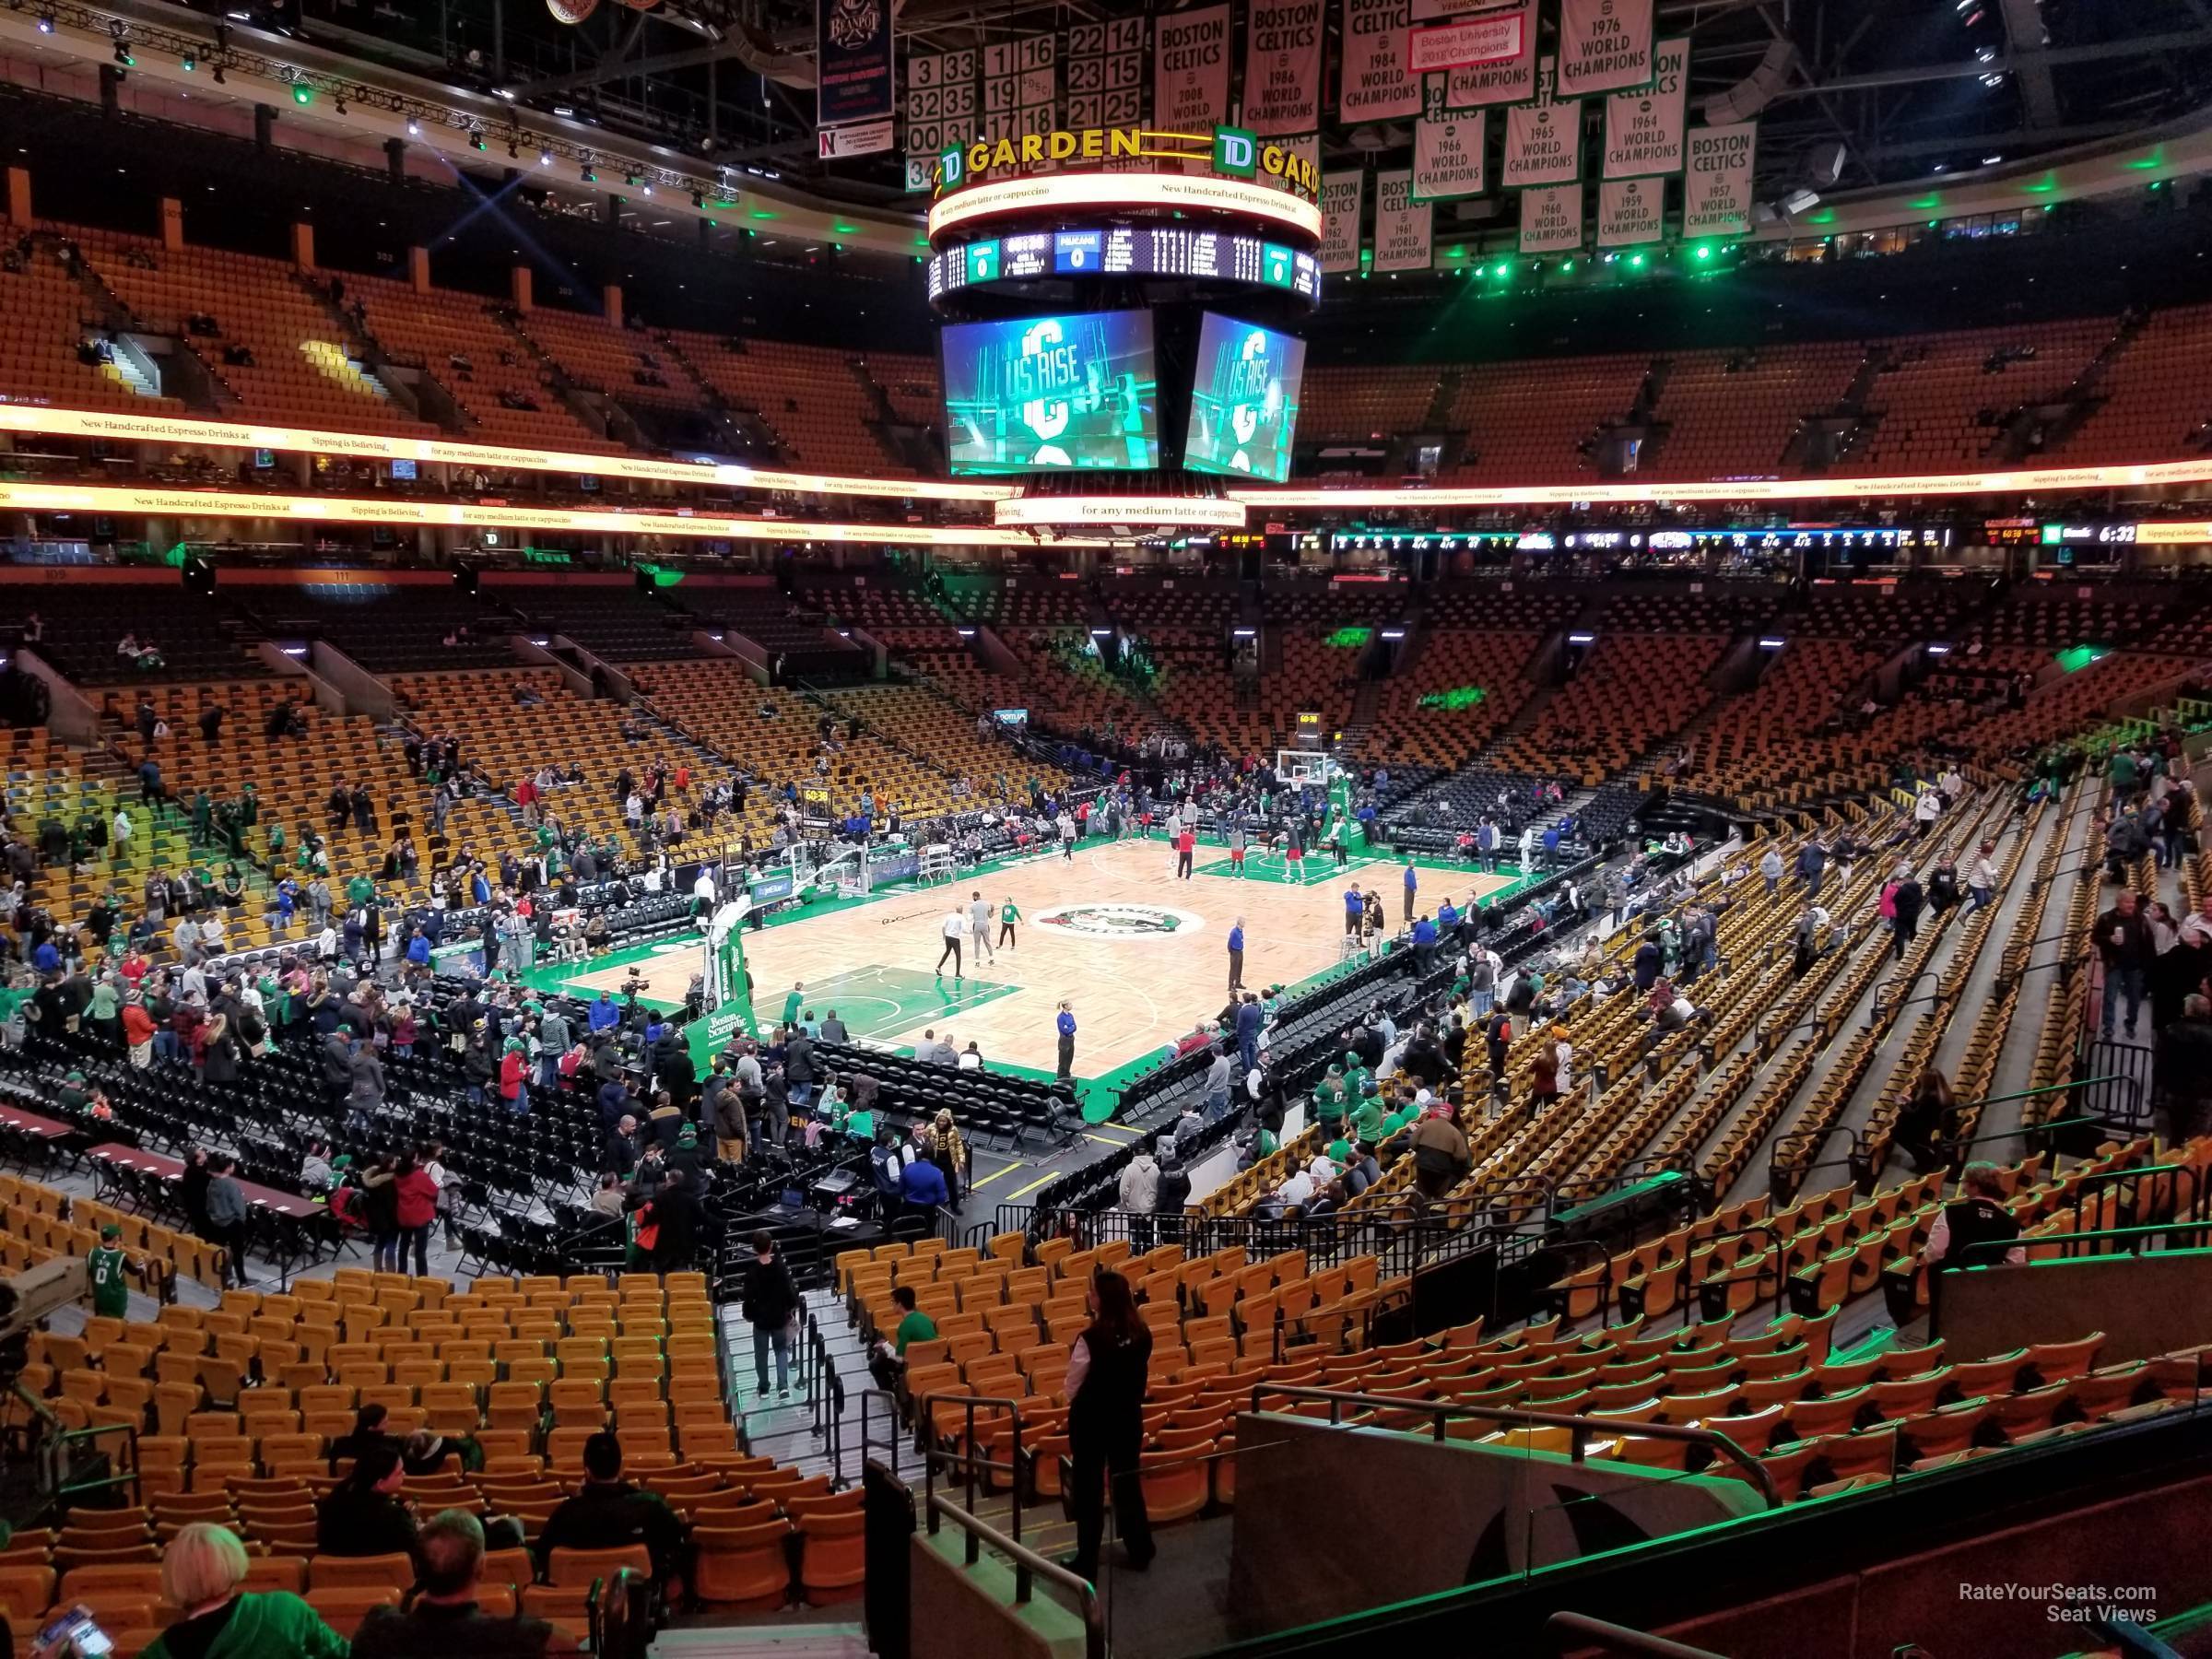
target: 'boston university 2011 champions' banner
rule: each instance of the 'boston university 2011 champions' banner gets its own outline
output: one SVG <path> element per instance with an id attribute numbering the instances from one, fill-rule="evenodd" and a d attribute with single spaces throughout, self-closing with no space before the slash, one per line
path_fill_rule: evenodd
<path id="1" fill-rule="evenodd" d="M 1512 0 L 1494 15 L 1502 18 L 1518 18 L 1519 53 L 1509 59 L 1455 66 L 1446 74 L 1444 102 L 1449 109 L 1458 110 L 1529 100 L 1535 96 L 1536 38 L 1537 34 L 1536 0 Z M 1417 16 L 1420 0 L 1416 0 Z"/>
<path id="2" fill-rule="evenodd" d="M 1324 222 L 1320 253 L 1324 273 L 1345 273 L 1357 271 L 1360 265 L 1360 238 L 1365 174 L 1361 170 L 1323 173 L 1320 203 Z"/>
<path id="3" fill-rule="evenodd" d="M 1155 69 L 1153 119 L 1155 124 L 1170 132 L 1205 129 L 1227 121 L 1230 75 L 1230 7 L 1227 3 L 1158 16 L 1154 24 L 1154 56 Z"/>
<path id="4" fill-rule="evenodd" d="M 1554 60 L 1546 57 L 1538 62 L 1536 97 L 1533 103 L 1511 105 L 1506 111 L 1506 133 L 1500 184 L 1513 189 L 1572 182 L 1579 180 L 1582 109 L 1579 100 L 1556 99 L 1553 94 Z"/>
<path id="5" fill-rule="evenodd" d="M 1418 114 L 1422 107 L 1421 78 L 1409 68 L 1410 0 L 1344 0 L 1339 116 L 1347 125 L 1372 120 L 1402 119 Z"/>
<path id="6" fill-rule="evenodd" d="M 1481 194 L 1486 188 L 1485 169 L 1487 111 L 1452 112 L 1443 107 L 1444 89 L 1441 76 L 1430 76 L 1428 91 L 1430 105 L 1416 126 L 1413 171 L 1413 194 L 1416 200 L 1450 199 Z"/>
<path id="7" fill-rule="evenodd" d="M 1558 89 L 1563 97 L 1642 87 L 1653 82 L 1654 68 L 1653 0 L 1560 0 Z"/>
<path id="8" fill-rule="evenodd" d="M 1602 250 L 1655 243 L 1663 239 L 1666 185 L 1664 177 L 1601 182 L 1599 186 L 1596 244 Z"/>
<path id="9" fill-rule="evenodd" d="M 1529 189 L 1520 192 L 1519 251 L 1524 254 L 1577 252 L 1583 245 L 1583 186 L 1578 183 Z"/>
<path id="10" fill-rule="evenodd" d="M 1685 38 L 1660 41 L 1656 55 L 1657 78 L 1648 89 L 1608 96 L 1605 101 L 1605 140 L 1602 179 L 1619 179 L 1677 173 L 1682 169 L 1687 111 L 1687 73 L 1690 41 Z"/>
<path id="11" fill-rule="evenodd" d="M 1248 12 L 1241 124 L 1264 136 L 1312 133 L 1320 126 L 1320 87 L 1325 0 L 1252 0 Z"/>
<path id="12" fill-rule="evenodd" d="M 1683 233 L 1685 237 L 1746 235 L 1752 229 L 1753 185 L 1758 128 L 1755 121 L 1694 129 L 1688 135 L 1684 191 Z"/>
<path id="13" fill-rule="evenodd" d="M 891 0 L 818 0 L 818 127 L 835 128 L 870 123 L 882 123 L 882 150 L 891 147 L 895 94 Z"/>
<path id="14" fill-rule="evenodd" d="M 1428 270 L 1433 264 L 1432 211 L 1430 203 L 1414 199 L 1410 169 L 1377 172 L 1377 188 L 1373 269 L 1378 272 Z"/>

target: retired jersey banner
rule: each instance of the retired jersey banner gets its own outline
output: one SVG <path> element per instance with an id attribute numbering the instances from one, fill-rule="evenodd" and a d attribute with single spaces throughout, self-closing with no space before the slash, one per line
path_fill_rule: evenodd
<path id="1" fill-rule="evenodd" d="M 833 127 L 865 122 L 887 122 L 893 116 L 895 97 L 891 0 L 817 0 L 818 44 L 818 126 Z"/>
<path id="2" fill-rule="evenodd" d="M 1513 0 L 1505 11 L 1488 15 L 1515 19 L 1520 45 L 1515 56 L 1458 66 L 1448 71 L 1445 87 L 1446 107 L 1457 110 L 1531 100 L 1536 95 L 1536 0 Z"/>
<path id="3" fill-rule="evenodd" d="M 1144 112 L 1146 19 L 1140 16 L 1102 22 L 1070 25 L 1066 36 L 1066 123 L 1071 130 L 1141 125 Z"/>
<path id="4" fill-rule="evenodd" d="M 1656 53 L 1657 77 L 1651 88 L 1610 96 L 1605 100 L 1605 148 L 1601 178 L 1613 179 L 1671 174 L 1682 171 L 1687 112 L 1687 77 L 1689 41 L 1686 38 L 1661 41 Z"/>
<path id="5" fill-rule="evenodd" d="M 1373 270 L 1381 272 L 1430 269 L 1433 262 L 1431 207 L 1429 203 L 1414 199 L 1411 170 L 1378 171 Z"/>
<path id="6" fill-rule="evenodd" d="M 1683 234 L 1687 237 L 1748 234 L 1752 228 L 1753 183 L 1758 129 L 1756 121 L 1694 129 L 1687 135 L 1684 188 Z"/>
<path id="7" fill-rule="evenodd" d="M 1654 0 L 1560 0 L 1558 88 L 1563 97 L 1650 86 L 1654 75 Z"/>
<path id="8" fill-rule="evenodd" d="M 1325 0 L 1251 0 L 1247 19 L 1241 125 L 1264 136 L 1316 132 L 1320 124 L 1320 89 Z"/>
<path id="9" fill-rule="evenodd" d="M 1343 0 L 1343 33 L 1338 115 L 1347 125 L 1371 120 L 1402 119 L 1418 114 L 1422 107 L 1421 78 L 1409 68 L 1410 0 Z"/>
<path id="10" fill-rule="evenodd" d="M 1583 245 L 1583 186 L 1578 183 L 1526 189 L 1520 193 L 1519 252 L 1524 254 L 1577 252 Z"/>
<path id="11" fill-rule="evenodd" d="M 1630 247 L 1660 241 L 1664 236 L 1664 214 L 1666 188 L 1664 177 L 1602 182 L 1599 187 L 1596 245 L 1602 249 Z"/>
<path id="12" fill-rule="evenodd" d="M 1453 112 L 1444 109 L 1442 76 L 1430 76 L 1430 107 L 1416 126 L 1413 173 L 1413 195 L 1418 200 L 1450 199 L 1481 194 L 1486 188 L 1485 161 L 1487 111 Z"/>
<path id="13" fill-rule="evenodd" d="M 1356 272 L 1360 266 L 1361 221 L 1365 176 L 1363 170 L 1322 174 L 1321 205 L 1324 221 L 1320 253 L 1324 273 Z"/>
<path id="14" fill-rule="evenodd" d="M 1553 97 L 1554 60 L 1547 58 L 1539 61 L 1535 101 L 1508 107 L 1500 182 L 1503 187 L 1515 189 L 1573 182 L 1580 179 L 1581 103 Z"/>
<path id="15" fill-rule="evenodd" d="M 1155 20 L 1153 121 L 1158 126 L 1171 132 L 1207 128 L 1227 121 L 1229 99 L 1230 7 L 1227 3 L 1159 16 Z"/>

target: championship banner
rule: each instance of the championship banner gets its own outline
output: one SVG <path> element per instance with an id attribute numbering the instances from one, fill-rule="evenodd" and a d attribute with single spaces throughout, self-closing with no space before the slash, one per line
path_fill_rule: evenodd
<path id="1" fill-rule="evenodd" d="M 1518 8 L 1413 29 L 1408 39 L 1409 67 L 1417 74 L 1506 65 L 1517 62 L 1534 42 Z"/>
<path id="2" fill-rule="evenodd" d="M 1756 121 L 1694 129 L 1687 135 L 1684 188 L 1683 233 L 1685 237 L 1746 235 L 1752 229 L 1753 185 L 1758 128 Z"/>
<path id="3" fill-rule="evenodd" d="M 1558 89 L 1563 97 L 1650 86 L 1654 75 L 1654 0 L 1560 0 Z"/>
<path id="4" fill-rule="evenodd" d="M 1401 119 L 1418 115 L 1422 108 L 1421 78 L 1409 68 L 1410 0 L 1343 0 L 1343 35 L 1338 115 L 1347 125 L 1371 120 Z"/>
<path id="5" fill-rule="evenodd" d="M 1433 265 L 1432 212 L 1430 203 L 1415 201 L 1412 189 L 1413 173 L 1410 169 L 1378 172 L 1373 270 L 1382 272 L 1430 269 Z"/>
<path id="6" fill-rule="evenodd" d="M 1664 215 L 1666 189 L 1664 178 L 1605 181 L 1599 185 L 1596 244 L 1602 250 L 1655 243 L 1664 238 Z"/>
<path id="7" fill-rule="evenodd" d="M 1413 194 L 1417 202 L 1479 195 L 1486 188 L 1485 165 L 1487 111 L 1453 112 L 1445 109 L 1442 76 L 1430 76 L 1429 89 L 1430 107 L 1416 126 L 1413 168 Z"/>
<path id="8" fill-rule="evenodd" d="M 1206 130 L 1227 121 L 1229 110 L 1230 7 L 1226 3 L 1159 16 L 1155 21 L 1153 122 L 1166 131 Z"/>
<path id="9" fill-rule="evenodd" d="M 1315 132 L 1320 124 L 1320 91 L 1325 0 L 1252 0 L 1248 15 L 1242 90 L 1242 125 L 1263 136 Z"/>
<path id="10" fill-rule="evenodd" d="M 1583 244 L 1583 186 L 1578 183 L 1526 189 L 1520 193 L 1519 253 L 1525 254 L 1579 252 Z"/>
<path id="11" fill-rule="evenodd" d="M 891 0 L 817 0 L 818 128 L 834 128 L 861 124 L 880 124 L 883 149 L 892 146 L 891 120 L 896 110 Z M 850 147 L 839 153 L 862 153 Z"/>
<path id="12" fill-rule="evenodd" d="M 1141 125 L 1144 116 L 1145 20 L 1140 15 L 1105 22 L 1071 25 L 1066 37 L 1067 126 L 1074 131 Z"/>
<path id="13" fill-rule="evenodd" d="M 1411 20 L 1417 24 L 1457 19 L 1482 13 L 1491 13 L 1518 6 L 1520 0 L 1411 0 Z"/>
<path id="14" fill-rule="evenodd" d="M 1320 252 L 1324 273 L 1357 272 L 1360 265 L 1360 230 L 1365 175 L 1363 170 L 1322 174 L 1321 203 L 1324 223 Z"/>
<path id="15" fill-rule="evenodd" d="M 1687 73 L 1690 41 L 1687 38 L 1660 41 L 1656 53 L 1657 77 L 1651 88 L 1609 96 L 1605 100 L 1605 145 L 1602 178 L 1613 180 L 1676 173 L 1683 170 L 1687 106 Z"/>
<path id="16" fill-rule="evenodd" d="M 1514 189 L 1574 182 L 1580 180 L 1581 102 L 1554 97 L 1554 60 L 1546 58 L 1539 61 L 1535 101 L 1509 107 L 1506 112 L 1506 133 L 1500 182 L 1503 188 Z"/>
<path id="17" fill-rule="evenodd" d="M 1490 15 L 1516 18 L 1520 43 L 1516 55 L 1501 60 L 1463 65 L 1451 70 L 1446 78 L 1445 106 L 1457 110 L 1531 100 L 1536 96 L 1536 0 L 1511 0 L 1506 11 Z"/>

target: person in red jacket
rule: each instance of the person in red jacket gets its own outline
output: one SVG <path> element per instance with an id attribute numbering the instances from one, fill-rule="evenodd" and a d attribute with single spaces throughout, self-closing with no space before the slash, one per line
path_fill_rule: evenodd
<path id="1" fill-rule="evenodd" d="M 511 1038 L 506 1041 L 500 1069 L 498 1088 L 500 1100 L 510 1112 L 523 1115 L 529 1110 L 524 1088 L 526 1064 L 523 1041 Z"/>
<path id="2" fill-rule="evenodd" d="M 131 1065 L 142 1069 L 150 1065 L 156 1024 L 145 1006 L 143 995 L 135 989 L 127 993 L 120 1013 L 128 1059 Z"/>
<path id="3" fill-rule="evenodd" d="M 400 1234 L 394 1271 L 403 1271 L 411 1247 L 417 1277 L 428 1277 L 427 1241 L 436 1215 L 438 1186 L 415 1156 L 403 1159 L 394 1181 L 395 1217 Z"/>

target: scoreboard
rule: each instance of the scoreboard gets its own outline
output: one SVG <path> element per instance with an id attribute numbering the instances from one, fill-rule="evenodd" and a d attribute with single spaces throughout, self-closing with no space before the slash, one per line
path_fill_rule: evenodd
<path id="1" fill-rule="evenodd" d="M 1237 283 L 1294 294 L 1315 305 L 1319 302 L 1322 273 L 1318 256 L 1254 236 L 1189 227 L 1122 225 L 1025 233 L 947 248 L 930 256 L 927 270 L 927 295 L 933 302 L 959 289 L 991 284 L 1091 276 L 1163 276 Z"/>

